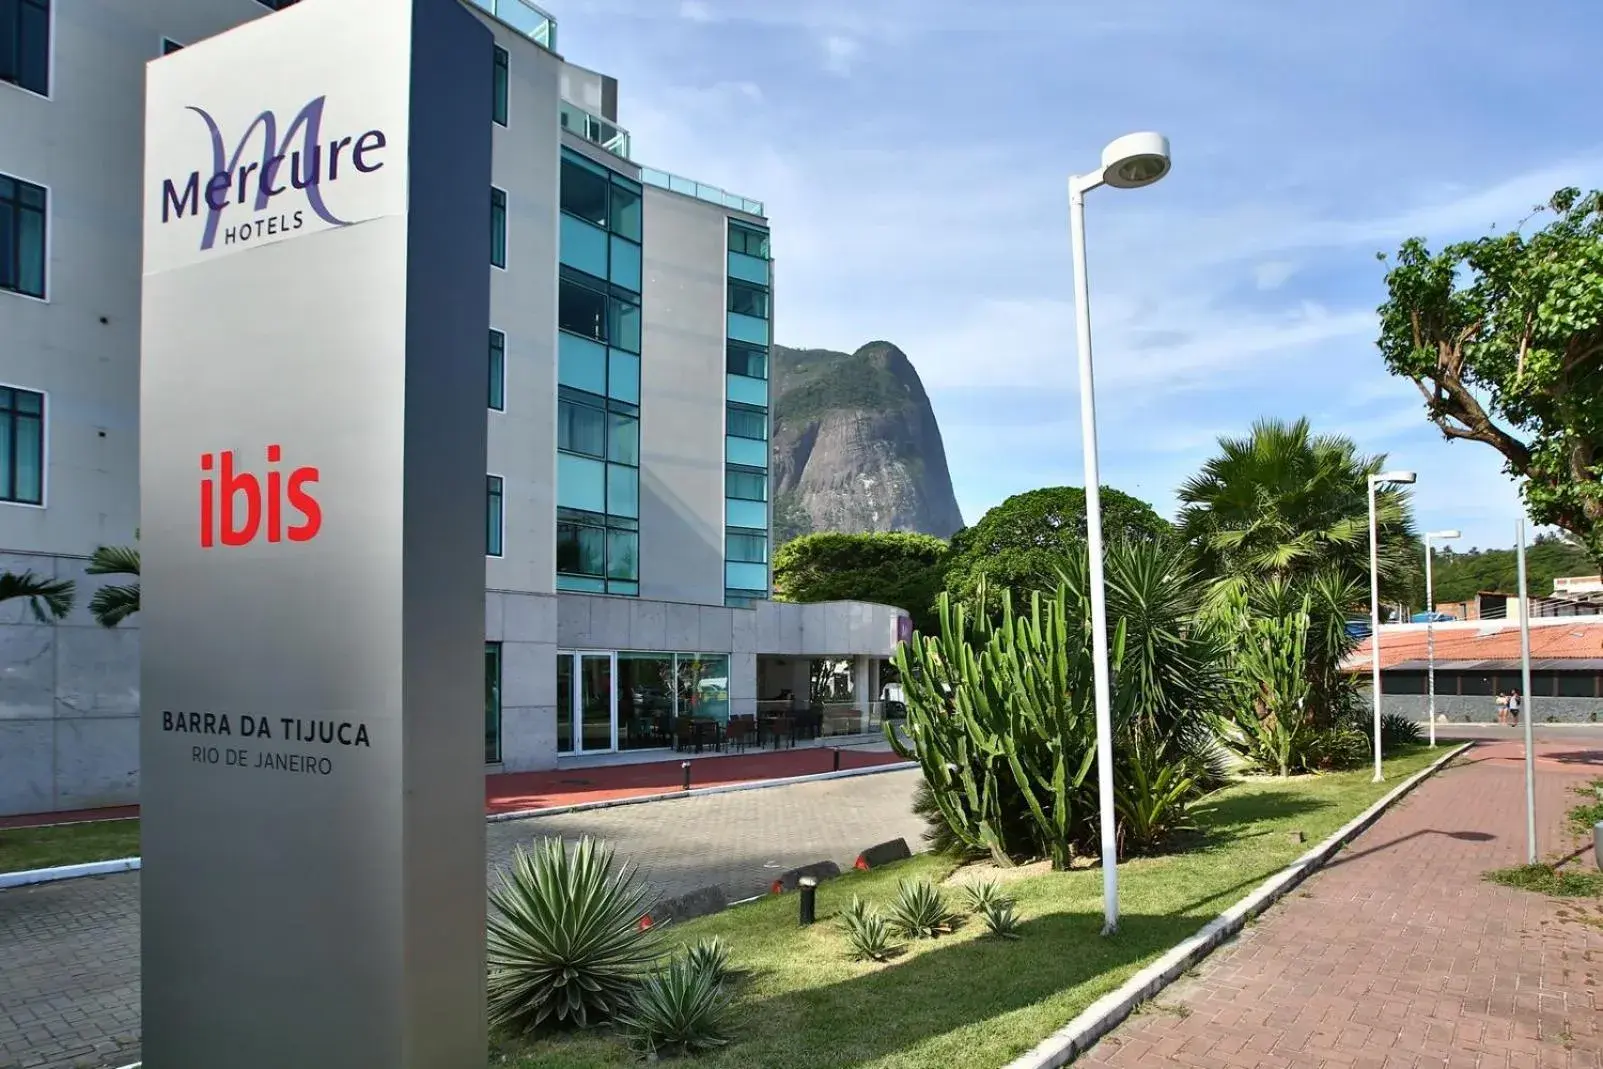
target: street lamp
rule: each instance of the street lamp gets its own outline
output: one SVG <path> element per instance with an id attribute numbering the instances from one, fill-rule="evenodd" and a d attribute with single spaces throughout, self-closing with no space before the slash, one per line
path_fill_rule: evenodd
<path id="1" fill-rule="evenodd" d="M 1113 754 L 1102 532 L 1084 215 L 1084 194 L 1102 185 L 1124 189 L 1137 188 L 1155 183 L 1167 174 L 1171 166 L 1168 139 L 1159 133 L 1139 132 L 1120 137 L 1103 148 L 1100 167 L 1094 173 L 1069 176 L 1069 189 L 1072 255 L 1076 289 L 1076 318 L 1090 594 L 1102 860 L 1105 919 L 1102 935 L 1112 934 L 1118 927 L 1116 820 L 1113 775 Z"/>
<path id="2" fill-rule="evenodd" d="M 1403 485 L 1416 483 L 1416 473 L 1409 471 L 1391 471 L 1368 476 L 1368 506 L 1370 553 L 1372 680 L 1374 770 L 1373 782 L 1383 782 L 1381 743 L 1381 711 L 1382 701 L 1381 678 L 1378 564 L 1378 527 L 1376 513 L 1376 487 L 1381 484 Z"/>
<path id="3" fill-rule="evenodd" d="M 1461 538 L 1461 532 L 1456 529 L 1428 533 L 1424 534 L 1425 556 L 1425 580 L 1428 660 L 1428 706 L 1430 747 L 1436 747 L 1436 724 L 1434 642 L 1434 626 L 1435 606 L 1433 595 L 1431 541 L 1447 541 Z"/>

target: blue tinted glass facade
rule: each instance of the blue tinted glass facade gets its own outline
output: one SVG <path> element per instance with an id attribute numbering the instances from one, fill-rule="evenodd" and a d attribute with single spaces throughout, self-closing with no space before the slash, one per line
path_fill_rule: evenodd
<path id="1" fill-rule="evenodd" d="M 561 159 L 558 320 L 557 586 L 559 590 L 632 596 L 639 592 L 639 432 L 642 239 L 639 184 L 565 148 Z"/>
<path id="2" fill-rule="evenodd" d="M 728 224 L 726 331 L 727 346 L 725 459 L 726 469 L 725 603 L 742 606 L 769 596 L 770 567 L 768 357 L 772 341 L 771 262 L 768 230 L 730 220 Z"/>

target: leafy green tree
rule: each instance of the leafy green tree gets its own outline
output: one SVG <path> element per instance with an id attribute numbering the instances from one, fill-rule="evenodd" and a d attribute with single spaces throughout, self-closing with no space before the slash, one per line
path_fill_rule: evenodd
<path id="1" fill-rule="evenodd" d="M 132 583 L 109 584 L 97 590 L 91 600 L 90 610 L 96 621 L 108 628 L 116 626 L 140 610 L 140 554 L 137 546 L 112 547 L 102 546 L 96 549 L 86 570 L 89 575 L 124 575 L 136 577 Z"/>
<path id="2" fill-rule="evenodd" d="M 777 599 L 798 602 L 857 600 L 892 605 L 908 611 L 918 631 L 928 633 L 935 627 L 934 602 L 941 588 L 949 552 L 947 542 L 932 536 L 905 532 L 856 533 L 824 533 L 803 535 L 781 546 L 774 555 L 774 586 Z"/>
<path id="3" fill-rule="evenodd" d="M 959 532 L 952 540 L 952 559 L 944 581 L 947 592 L 960 599 L 973 596 L 982 584 L 990 591 L 1010 590 L 1021 606 L 1031 591 L 1054 591 L 1071 552 L 1084 548 L 1087 528 L 1084 490 L 1078 487 L 1050 487 L 1013 495 L 987 512 L 977 523 Z M 1174 529 L 1145 502 L 1110 487 L 1101 487 L 1101 501 L 1104 539 L 1106 544 L 1128 541 L 1147 543 L 1166 541 Z"/>
<path id="4" fill-rule="evenodd" d="M 28 570 L 21 573 L 0 572 L 0 602 L 24 598 L 36 622 L 47 624 L 65 617 L 70 613 L 75 593 L 75 584 L 70 580 L 45 579 Z"/>
<path id="5" fill-rule="evenodd" d="M 1180 534 L 1195 552 L 1203 573 L 1212 577 L 1300 582 L 1321 574 L 1361 581 L 1367 604 L 1369 559 L 1368 476 L 1381 472 L 1386 458 L 1361 455 L 1350 438 L 1313 434 L 1306 418 L 1290 423 L 1277 420 L 1257 421 L 1246 438 L 1220 438 L 1220 452 L 1180 488 Z M 1414 532 L 1408 491 L 1385 485 L 1377 492 L 1376 513 L 1379 532 L 1379 567 L 1383 597 L 1406 598 L 1414 572 L 1423 568 L 1419 541 Z"/>
<path id="6" fill-rule="evenodd" d="M 1449 547 L 1436 547 L 1433 565 L 1433 594 L 1438 603 L 1471 600 L 1479 591 L 1513 593 L 1517 590 L 1517 554 L 1515 549 L 1473 549 L 1456 553 Z M 1598 566 L 1583 549 L 1559 540 L 1538 540 L 1527 548 L 1527 580 L 1531 597 L 1549 597 L 1553 592 L 1554 578 L 1597 574 Z M 1410 604 L 1423 604 L 1423 581 Z"/>
<path id="7" fill-rule="evenodd" d="M 1546 226 L 1527 234 L 1517 230 L 1452 244 L 1433 254 L 1421 238 L 1404 241 L 1385 277 L 1389 297 L 1381 306 L 1379 348 L 1390 372 L 1413 381 L 1424 397 L 1427 415 L 1447 438 L 1482 442 L 1500 452 L 1509 473 L 1518 478 L 1531 519 L 1573 532 L 1596 560 L 1603 560 L 1603 193 L 1564 188 L 1555 193 L 1545 209 L 1553 214 Z"/>

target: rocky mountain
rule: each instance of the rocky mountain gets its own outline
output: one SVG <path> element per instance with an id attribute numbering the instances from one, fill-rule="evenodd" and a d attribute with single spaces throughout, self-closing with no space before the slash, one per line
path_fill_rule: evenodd
<path id="1" fill-rule="evenodd" d="M 776 542 L 810 531 L 864 532 L 909 531 L 949 537 L 963 526 L 948 470 L 941 435 L 926 392 L 908 357 L 892 343 L 874 340 L 853 353 L 774 346 L 772 352 L 772 451 Z"/>

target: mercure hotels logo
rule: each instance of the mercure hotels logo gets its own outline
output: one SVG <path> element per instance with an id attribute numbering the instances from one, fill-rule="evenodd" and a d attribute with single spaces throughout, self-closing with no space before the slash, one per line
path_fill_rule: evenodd
<path id="1" fill-rule="evenodd" d="M 220 237 L 225 246 L 293 232 L 307 225 L 307 212 L 333 227 L 347 224 L 329 207 L 326 197 L 335 182 L 381 170 L 387 141 L 384 131 L 374 128 L 358 134 L 324 138 L 323 125 L 326 96 L 318 96 L 301 107 L 280 134 L 279 115 L 265 109 L 247 126 L 231 146 L 218 122 L 204 108 L 189 106 L 209 135 L 211 157 L 206 169 L 195 168 L 186 176 L 163 179 L 160 190 L 162 224 L 205 214 L 199 249 L 212 250 Z M 256 146 L 260 154 L 247 155 Z M 230 214 L 227 227 L 222 216 Z"/>

